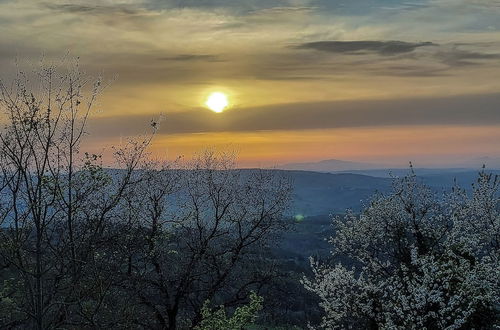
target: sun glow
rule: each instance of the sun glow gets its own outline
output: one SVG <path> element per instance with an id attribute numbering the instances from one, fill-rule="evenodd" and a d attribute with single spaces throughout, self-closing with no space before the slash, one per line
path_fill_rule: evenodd
<path id="1" fill-rule="evenodd" d="M 223 93 L 219 92 L 215 92 L 210 94 L 205 104 L 209 109 L 217 113 L 219 113 L 223 112 L 225 108 L 229 105 L 229 102 L 227 96 Z"/>

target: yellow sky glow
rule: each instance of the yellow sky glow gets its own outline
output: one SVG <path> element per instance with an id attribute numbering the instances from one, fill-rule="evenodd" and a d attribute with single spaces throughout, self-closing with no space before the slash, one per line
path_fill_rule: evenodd
<path id="1" fill-rule="evenodd" d="M 168 150 L 169 155 L 189 154 L 208 145 L 238 147 L 243 164 L 272 164 L 290 161 L 309 161 L 330 158 L 395 162 L 406 162 L 411 159 L 436 164 L 446 160 L 484 156 L 499 157 L 498 134 L 500 130 L 500 92 L 500 8 L 497 1 L 439 0 L 426 1 L 420 6 L 392 0 L 394 6 L 367 0 L 347 2 L 295 0 L 243 1 L 171 1 L 135 0 L 77 1 L 73 2 L 24 0 L 20 1 L 0 1 L 0 60 L 2 79 L 9 80 L 15 67 L 13 59 L 18 58 L 24 63 L 38 63 L 40 57 L 56 63 L 67 54 L 80 57 L 80 66 L 91 75 L 102 74 L 113 81 L 98 101 L 89 143 L 94 148 L 146 130 L 151 119 L 162 115 L 165 119 L 152 147 L 157 152 Z M 221 98 L 208 107 L 224 113 L 216 114 L 207 110 L 207 98 L 214 92 L 224 93 L 230 102 L 227 106 Z M 427 99 L 420 108 L 412 106 L 419 99 Z M 320 105 L 341 100 L 343 104 Z M 460 106 L 462 101 L 470 101 L 465 108 Z M 359 106 L 360 101 L 374 107 Z"/>

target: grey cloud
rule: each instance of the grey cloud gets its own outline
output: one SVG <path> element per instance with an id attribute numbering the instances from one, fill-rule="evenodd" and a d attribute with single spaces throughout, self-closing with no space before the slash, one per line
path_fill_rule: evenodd
<path id="1" fill-rule="evenodd" d="M 280 7 L 274 7 L 251 11 L 248 13 L 259 14 L 284 14 L 291 13 L 306 12 L 310 12 L 318 8 L 316 7 L 305 7 L 307 6 L 300 7 L 286 6 L 288 7 L 282 6 Z"/>
<path id="2" fill-rule="evenodd" d="M 334 53 L 338 55 L 337 57 L 325 56 L 321 57 L 316 52 L 314 61 L 304 56 L 311 53 L 298 52 L 294 55 L 298 63 L 302 59 L 308 59 L 310 64 L 308 69 L 312 72 L 317 71 L 319 75 L 331 72 L 340 72 L 361 73 L 375 75 L 409 77 L 431 77 L 451 75 L 454 69 L 465 66 L 490 64 L 492 61 L 500 59 L 500 54 L 496 43 L 458 44 L 438 44 L 429 42 L 379 41 L 321 41 L 305 43 L 292 48 L 318 50 L 325 54 Z M 426 47 L 426 52 L 413 52 L 419 47 Z M 323 66 L 319 71 L 312 68 Z M 279 62 L 275 70 L 279 69 Z M 379 55 L 378 59 L 372 56 Z"/>
<path id="3" fill-rule="evenodd" d="M 500 59 L 500 53 L 485 53 L 474 51 L 469 51 L 454 49 L 455 50 L 437 52 L 435 56 L 441 61 L 446 64 L 451 66 L 455 66 L 476 65 L 481 64 L 481 61 L 490 60 Z"/>
<path id="4" fill-rule="evenodd" d="M 152 7 L 163 8 L 167 7 L 188 8 L 231 8 L 241 10 L 250 10 L 254 9 L 275 7 L 282 3 L 280 0 L 248 0 L 244 1 L 224 0 L 152 0 L 148 2 Z"/>
<path id="5" fill-rule="evenodd" d="M 183 62 L 192 61 L 201 61 L 216 62 L 220 62 L 222 61 L 219 56 L 215 55 L 205 54 L 181 54 L 179 55 L 162 57 L 158 58 L 159 60 L 166 61 L 179 61 Z"/>
<path id="6" fill-rule="evenodd" d="M 428 8 L 431 6 L 427 3 L 406 2 L 404 2 L 400 4 L 395 4 L 392 6 L 388 6 L 382 7 L 380 8 L 384 10 L 399 11 L 407 11 L 416 10 L 424 8 Z"/>
<path id="7" fill-rule="evenodd" d="M 452 75 L 447 68 L 434 68 L 425 66 L 411 65 L 391 65 L 386 67 L 378 69 L 373 70 L 373 69 L 368 72 L 373 75 L 389 76 L 402 77 L 439 77 Z"/>
<path id="8" fill-rule="evenodd" d="M 56 11 L 79 14 L 91 14 L 95 15 L 112 14 L 118 14 L 130 16 L 143 15 L 147 13 L 147 11 L 143 9 L 136 6 L 123 4 L 111 5 L 88 5 L 65 3 L 63 4 L 47 3 L 42 4 L 47 8 Z"/>
<path id="9" fill-rule="evenodd" d="M 431 46 L 438 46 L 431 42 L 418 42 L 418 43 L 399 41 L 317 41 L 315 42 L 309 42 L 296 46 L 296 48 L 303 49 L 310 49 L 327 52 L 336 53 L 359 54 L 363 54 L 369 52 L 381 55 L 394 55 L 406 53 L 409 53 L 420 47 Z"/>
<path id="10" fill-rule="evenodd" d="M 489 94 L 487 95 L 473 95 L 442 98 L 387 100 L 376 100 L 286 104 L 252 108 L 231 109 L 222 114 L 216 114 L 204 109 L 194 109 L 190 112 L 176 113 L 167 113 L 160 129 L 160 133 L 167 134 L 213 132 L 318 129 L 407 125 L 500 125 L 500 94 Z M 147 128 L 152 116 L 100 118 L 92 121 L 93 132 L 99 136 L 113 136 L 142 134 Z"/>
<path id="11" fill-rule="evenodd" d="M 342 75 L 349 74 L 365 76 L 422 77 L 431 77 L 442 76 L 451 74 L 450 67 L 444 65 L 428 54 L 422 55 L 418 54 L 404 54 L 392 56 L 383 56 L 375 58 L 372 56 L 352 56 L 341 54 L 338 56 L 333 57 L 328 54 L 324 55 L 310 52 L 284 52 L 278 56 L 265 56 L 263 53 L 252 67 L 254 78 L 266 80 L 284 80 L 288 78 L 296 80 L 330 80 Z"/>

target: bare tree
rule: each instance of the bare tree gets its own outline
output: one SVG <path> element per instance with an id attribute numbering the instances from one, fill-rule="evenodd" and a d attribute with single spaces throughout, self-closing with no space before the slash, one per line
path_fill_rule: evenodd
<path id="1" fill-rule="evenodd" d="M 257 248 L 271 242 L 286 225 L 282 217 L 290 196 L 290 185 L 289 180 L 272 171 L 261 170 L 245 171 L 234 168 L 234 158 L 207 150 L 196 157 L 186 168 L 164 173 L 156 172 L 149 177 L 154 181 L 147 184 L 142 224 L 146 230 L 144 238 L 148 244 L 140 244 L 142 249 L 137 252 L 129 284 L 138 299 L 137 304 L 155 315 L 154 319 L 143 320 L 143 326 L 165 329 L 194 326 L 200 321 L 203 303 L 208 300 L 231 306 L 244 301 L 252 289 L 259 290 L 263 285 L 268 284 L 274 273 L 261 262 Z"/>
<path id="2" fill-rule="evenodd" d="M 27 73 L 20 71 L 11 85 L 0 81 L 0 106 L 6 115 L 8 123 L 0 135 L 1 206 L 0 255 L 4 270 L 12 280 L 2 293 L 2 300 L 9 302 L 9 308 L 16 317 L 5 322 L 6 327 L 26 326 L 41 329 L 51 328 L 67 324 L 76 324 L 85 318 L 83 301 L 91 296 L 85 290 L 85 283 L 95 264 L 93 260 L 101 245 L 109 240 L 107 229 L 111 224 L 123 197 L 134 180 L 134 173 L 150 140 L 131 145 L 125 150 L 117 150 L 115 156 L 123 170 L 115 173 L 103 170 L 99 161 L 100 156 L 80 153 L 81 142 L 85 135 L 87 123 L 96 99 L 103 88 L 102 79 L 91 81 L 80 70 L 76 62 L 58 68 L 44 65 L 38 70 Z"/>

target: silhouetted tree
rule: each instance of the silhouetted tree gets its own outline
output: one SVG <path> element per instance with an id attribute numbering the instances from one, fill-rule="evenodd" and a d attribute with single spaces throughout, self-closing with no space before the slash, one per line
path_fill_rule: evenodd
<path id="1" fill-rule="evenodd" d="M 103 87 L 101 79 L 89 80 L 80 70 L 77 62 L 60 67 L 44 66 L 31 73 L 19 71 L 12 84 L 0 82 L 0 106 L 6 115 L 7 123 L 0 135 L 1 204 L 0 209 L 0 256 L 2 267 L 2 282 L 1 299 L 2 309 L 9 311 L 1 316 L 3 327 L 24 327 L 40 329 L 85 325 L 94 326 L 94 316 L 107 306 L 103 303 L 109 292 L 110 283 L 101 276 L 97 257 L 113 240 L 112 229 L 116 227 L 118 210 L 122 200 L 134 183 L 135 171 L 151 138 L 116 150 L 117 167 L 123 168 L 120 172 L 104 171 L 100 163 L 100 156 L 80 153 L 81 142 L 86 133 L 86 125 L 96 99 Z"/>
<path id="2" fill-rule="evenodd" d="M 286 225 L 282 218 L 283 212 L 289 201 L 290 187 L 288 180 L 271 171 L 260 170 L 252 171 L 242 171 L 234 168 L 234 158 L 207 150 L 194 159 L 184 168 L 176 171 L 148 170 L 141 195 L 142 211 L 138 217 L 138 223 L 144 236 L 135 242 L 141 242 L 136 250 L 129 253 L 132 261 L 127 270 L 129 288 L 135 292 L 138 305 L 152 313 L 156 317 L 142 320 L 143 326 L 167 329 L 195 326 L 201 319 L 201 313 L 204 302 L 208 300 L 220 305 L 232 306 L 246 300 L 251 290 L 258 290 L 269 283 L 275 275 L 272 268 L 267 268 L 258 252 L 258 247 L 269 243 Z"/>

